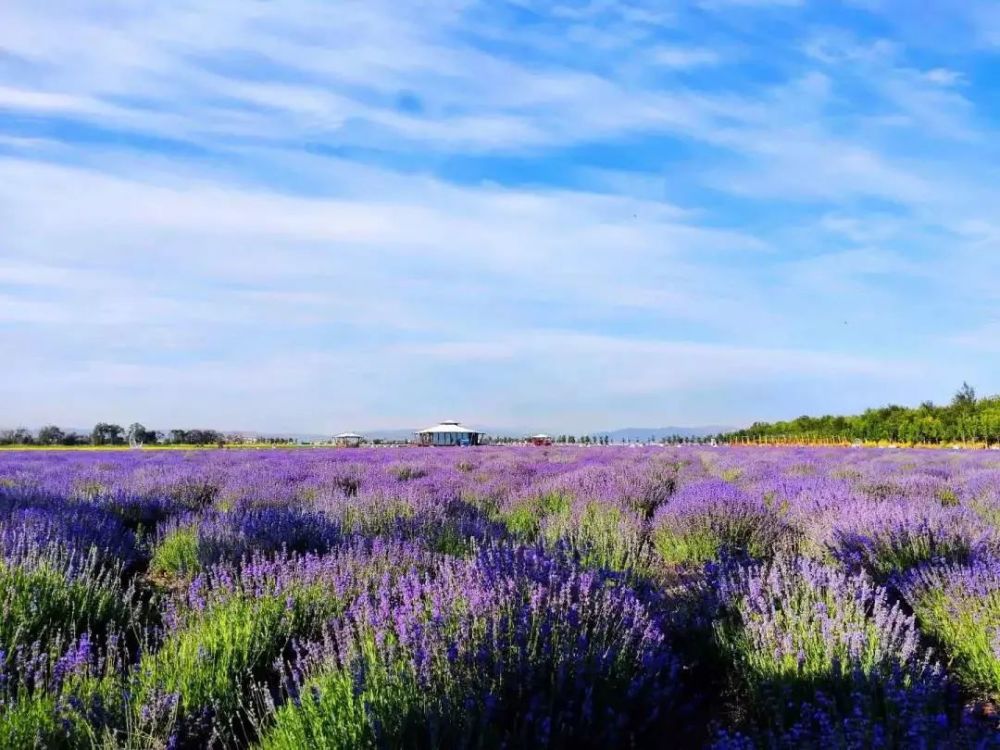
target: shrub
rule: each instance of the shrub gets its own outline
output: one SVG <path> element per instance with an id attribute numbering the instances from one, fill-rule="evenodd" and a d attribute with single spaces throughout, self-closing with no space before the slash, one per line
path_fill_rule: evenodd
<path id="1" fill-rule="evenodd" d="M 885 589 L 877 587 L 865 576 L 850 575 L 808 560 L 780 558 L 769 565 L 740 568 L 721 579 L 720 594 L 726 613 L 716 626 L 717 644 L 732 666 L 735 690 L 748 701 L 744 729 L 767 745 L 792 746 L 811 743 L 834 747 L 909 746 L 916 737 L 930 742 L 946 728 L 941 726 L 946 694 L 944 675 L 920 646 L 920 638 L 912 617 L 904 615 L 898 604 L 890 605 Z M 735 742 L 735 735 L 724 732 L 720 745 Z"/>
<path id="2" fill-rule="evenodd" d="M 401 482 L 405 482 L 426 477 L 428 473 L 426 469 L 420 467 L 408 465 L 400 465 L 395 467 L 391 470 L 396 479 Z"/>
<path id="3" fill-rule="evenodd" d="M 286 650 L 292 638 L 315 632 L 322 620 L 336 609 L 334 597 L 319 590 L 289 589 L 282 595 L 267 593 L 254 597 L 239 594 L 195 617 L 190 617 L 187 624 L 168 635 L 159 649 L 143 657 L 137 668 L 136 699 L 140 712 L 136 722 L 152 735 L 160 737 L 184 737 L 190 742 L 203 741 L 222 726 L 237 737 L 246 731 L 245 721 L 253 707 L 250 699 L 258 683 L 274 680 L 277 673 L 273 664 Z"/>
<path id="4" fill-rule="evenodd" d="M 280 655 L 294 632 L 296 619 L 283 600 L 271 595 L 253 599 L 239 597 L 213 609 L 203 617 L 167 637 L 159 650 L 144 657 L 138 667 L 137 702 L 143 709 L 140 720 L 155 737 L 175 733 L 197 735 L 200 727 L 207 735 L 215 722 L 230 722 L 237 727 L 240 712 L 246 709 L 244 697 L 256 682 L 264 678 L 274 659 Z"/>
<path id="5" fill-rule="evenodd" d="M 29 649 L 50 654 L 52 648 L 63 645 L 87 630 L 99 637 L 126 627 L 134 620 L 135 609 L 132 590 L 123 588 L 120 578 L 120 567 L 101 565 L 95 551 L 85 558 L 56 548 L 44 549 L 25 547 L 14 560 L 0 561 L 0 651 L 9 661 L 21 650 Z"/>
<path id="6" fill-rule="evenodd" d="M 541 522 L 546 518 L 553 515 L 565 515 L 570 511 L 572 504 L 572 497 L 560 492 L 547 492 L 524 499 L 517 502 L 503 512 L 501 517 L 507 527 L 517 538 L 532 542 L 537 540 L 540 532 Z"/>
<path id="7" fill-rule="evenodd" d="M 124 662 L 114 639 L 103 652 L 96 649 L 89 635 L 85 632 L 78 640 L 71 642 L 65 650 L 55 649 L 51 654 L 19 652 L 11 663 L 0 670 L 0 748 L 18 749 L 28 747 L 63 748 L 91 748 L 102 743 L 115 745 L 114 736 L 122 727 L 123 708 L 120 675 Z"/>
<path id="8" fill-rule="evenodd" d="M 995 700 L 1000 698 L 1000 559 L 990 558 L 976 561 L 967 565 L 954 564 L 945 566 L 926 565 L 901 578 L 898 585 L 917 617 L 923 630 L 940 642 L 951 660 L 951 670 L 972 693 Z"/>
<path id="9" fill-rule="evenodd" d="M 302 661 L 311 675 L 293 681 L 293 701 L 279 709 L 262 745 L 273 750 L 306 746 L 322 748 L 403 746 L 414 747 L 602 747 L 638 743 L 676 716 L 679 666 L 654 618 L 631 591 L 601 576 L 527 549 L 491 548 L 469 562 L 443 562 L 432 579 L 404 577 L 397 588 L 362 600 Z"/>
<path id="10" fill-rule="evenodd" d="M 199 558 L 199 532 L 196 524 L 176 526 L 164 533 L 160 541 L 155 548 L 150 563 L 150 572 L 155 575 L 164 575 L 185 576 L 193 574 L 202 569 Z"/>
<path id="11" fill-rule="evenodd" d="M 119 560 L 127 565 L 135 562 L 139 556 L 134 535 L 117 516 L 105 510 L 80 503 L 68 503 L 55 498 L 43 505 L 6 509 L 0 498 L 0 555 L 17 554 L 17 548 L 29 545 L 41 548 L 54 547 L 73 552 L 80 556 L 86 556 L 94 550 L 102 561 Z"/>
<path id="12" fill-rule="evenodd" d="M 972 513 L 962 508 L 942 507 L 936 504 L 920 504 L 902 501 L 878 503 L 852 503 L 840 508 L 833 526 L 829 548 L 833 557 L 848 569 L 854 571 L 863 570 L 880 581 L 886 581 L 892 574 L 903 572 L 926 562 L 965 562 L 995 547 L 995 533 Z"/>
<path id="13" fill-rule="evenodd" d="M 793 533 L 777 513 L 762 500 L 751 497 L 730 483 L 715 480 L 695 483 L 682 488 L 653 517 L 652 538 L 655 549 L 667 563 L 702 563 L 728 556 L 748 556 L 754 558 L 767 558 L 793 545 Z"/>
<path id="14" fill-rule="evenodd" d="M 159 649 L 146 652 L 135 670 L 136 725 L 153 738 L 187 742 L 199 747 L 215 733 L 246 738 L 251 714 L 256 710 L 254 697 L 260 684 L 275 684 L 281 670 L 275 663 L 285 656 L 294 638 L 316 638 L 325 622 L 341 613 L 353 598 L 377 585 L 389 585 L 399 570 L 423 570 L 430 556 L 413 546 L 376 541 L 355 543 L 338 553 L 325 556 L 293 556 L 278 559 L 248 558 L 240 567 L 218 566 L 194 578 L 166 617 L 168 631 Z"/>
<path id="15" fill-rule="evenodd" d="M 211 512 L 198 516 L 186 516 L 164 527 L 151 561 L 151 572 L 186 576 L 221 562 L 235 563 L 248 555 L 283 551 L 291 553 L 326 553 L 342 540 L 341 528 L 321 514 L 286 508 L 266 508 L 241 508 L 228 512 Z"/>

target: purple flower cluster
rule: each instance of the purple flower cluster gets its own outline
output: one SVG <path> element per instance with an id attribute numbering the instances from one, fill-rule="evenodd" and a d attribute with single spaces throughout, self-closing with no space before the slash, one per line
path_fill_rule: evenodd
<path id="1" fill-rule="evenodd" d="M 744 691 L 756 708 L 747 721 L 771 746 L 792 747 L 830 745 L 836 747 L 912 747 L 941 738 L 949 726 L 946 714 L 947 683 L 943 672 L 923 647 L 913 619 L 889 601 L 888 592 L 863 575 L 854 576 L 806 559 L 779 559 L 767 565 L 741 568 L 721 579 L 720 592 L 727 615 L 717 623 L 718 642 L 733 665 L 737 689 Z M 723 732 L 719 747 L 740 746 L 740 734 Z"/>
<path id="2" fill-rule="evenodd" d="M 993 699 L 1000 694 L 1000 559 L 993 557 L 981 557 L 967 564 L 954 564 L 945 565 L 927 564 L 896 578 L 897 586 L 917 616 L 923 629 L 944 645 L 953 659 L 952 669 L 956 675 L 976 697 Z"/>
<path id="3" fill-rule="evenodd" d="M 65 498 L 31 488 L 0 487 L 0 555 L 9 556 L 25 545 L 43 547 L 56 546 L 83 554 L 95 547 L 103 557 L 119 560 L 126 564 L 133 564 L 139 555 L 134 534 L 122 521 L 118 515 L 88 503 L 67 502 Z"/>
<path id="4" fill-rule="evenodd" d="M 195 553 L 199 566 L 206 568 L 221 562 L 236 562 L 251 555 L 281 552 L 292 553 L 324 553 L 338 545 L 343 538 L 339 525 L 323 514 L 284 507 L 250 507 L 227 511 L 206 511 L 200 514 L 188 513 L 161 524 L 159 534 L 161 540 L 189 528 L 195 539 Z"/>
<path id="5" fill-rule="evenodd" d="M 549 747 L 611 747 L 649 741 L 651 732 L 678 720 L 680 663 L 660 622 L 636 593 L 599 572 L 581 569 L 568 561 L 528 547 L 489 546 L 467 560 L 442 558 L 432 570 L 407 575 L 359 595 L 343 616 L 332 623 L 323 639 L 302 646 L 289 690 L 300 701 L 321 701 L 322 675 L 331 671 L 349 673 L 358 691 L 372 689 L 386 662 L 413 681 L 414 694 L 404 706 L 398 701 L 382 708 L 396 715 L 381 715 L 374 700 L 361 722 L 375 737 L 408 711 L 412 722 L 394 732 L 417 736 L 418 745 L 433 741 L 447 747 L 469 736 L 488 746 Z M 381 737 L 384 744 L 398 744 L 399 735 Z M 380 655 L 379 664 L 371 664 L 371 647 Z"/>
<path id="6" fill-rule="evenodd" d="M 997 548 L 997 532 L 969 509 L 919 501 L 894 500 L 874 503 L 866 501 L 847 502 L 836 511 L 837 517 L 832 520 L 827 544 L 833 556 L 849 569 L 863 570 L 881 579 L 927 562 L 943 563 L 968 561 Z"/>
<path id="7" fill-rule="evenodd" d="M 0 452 L 0 744 L 74 744 L 73 735 L 111 745 L 315 747 L 657 747 L 666 745 L 735 747 L 942 747 L 1000 739 L 988 716 L 1000 690 L 1000 467 L 990 452 L 613 446 L 428 449 Z"/>
<path id="8" fill-rule="evenodd" d="M 707 480 L 692 483 L 682 488 L 659 509 L 653 519 L 653 541 L 659 551 L 667 562 L 705 562 L 724 556 L 768 557 L 795 544 L 793 531 L 764 499 L 723 480 Z"/>

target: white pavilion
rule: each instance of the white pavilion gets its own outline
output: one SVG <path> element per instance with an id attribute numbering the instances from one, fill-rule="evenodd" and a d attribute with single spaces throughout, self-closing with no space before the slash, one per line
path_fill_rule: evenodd
<path id="1" fill-rule="evenodd" d="M 345 432 L 334 436 L 333 439 L 335 445 L 341 447 L 357 447 L 361 445 L 364 440 L 363 436 L 359 434 L 351 432 Z"/>
<path id="2" fill-rule="evenodd" d="M 416 434 L 420 445 L 431 446 L 471 446 L 479 444 L 481 435 L 478 431 L 462 426 L 458 421 L 448 420 L 419 431 Z"/>

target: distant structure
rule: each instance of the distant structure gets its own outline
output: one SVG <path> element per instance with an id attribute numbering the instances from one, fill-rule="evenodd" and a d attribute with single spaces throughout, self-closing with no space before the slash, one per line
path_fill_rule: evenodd
<path id="1" fill-rule="evenodd" d="M 470 446 L 479 445 L 481 434 L 475 430 L 462 426 L 458 421 L 443 421 L 437 425 L 421 430 L 416 433 L 420 446 Z"/>
<path id="2" fill-rule="evenodd" d="M 540 434 L 534 435 L 528 438 L 528 442 L 532 445 L 539 446 L 549 446 L 553 444 L 553 440 L 551 436 L 541 433 Z"/>
<path id="3" fill-rule="evenodd" d="M 342 447 L 359 447 L 364 440 L 364 437 L 358 434 L 350 432 L 344 432 L 333 437 L 335 446 Z"/>

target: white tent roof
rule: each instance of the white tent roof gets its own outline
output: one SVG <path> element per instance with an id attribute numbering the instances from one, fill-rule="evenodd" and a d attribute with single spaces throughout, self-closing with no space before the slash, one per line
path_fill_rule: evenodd
<path id="1" fill-rule="evenodd" d="M 543 433 L 541 433 L 531 436 L 532 439 L 550 439 L 551 436 Z"/>
<path id="2" fill-rule="evenodd" d="M 448 420 L 450 421 L 443 421 L 437 425 L 418 431 L 417 434 L 452 433 L 479 434 L 477 430 L 472 429 L 462 426 L 456 421 Z"/>
<path id="3" fill-rule="evenodd" d="M 363 436 L 355 433 L 349 432 L 345 432 L 334 436 L 335 439 L 363 439 Z"/>

